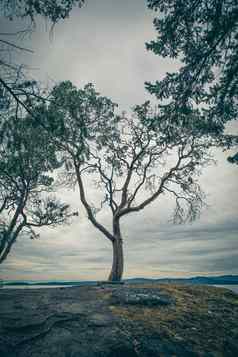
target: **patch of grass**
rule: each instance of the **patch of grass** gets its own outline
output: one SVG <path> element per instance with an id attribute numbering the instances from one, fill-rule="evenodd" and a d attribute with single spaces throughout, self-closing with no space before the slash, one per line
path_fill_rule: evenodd
<path id="1" fill-rule="evenodd" d="M 167 306 L 145 307 L 141 306 L 125 306 L 111 305 L 110 308 L 112 313 L 124 320 L 125 324 L 129 323 L 133 331 L 133 326 L 136 334 L 136 326 L 140 325 L 148 333 L 155 333 L 164 338 L 168 338 L 175 343 L 185 343 L 197 351 L 201 351 L 214 352 L 216 356 L 222 356 L 229 350 L 231 343 L 238 340 L 238 328 L 237 324 L 238 312 L 238 296 L 226 289 L 211 287 L 213 286 L 179 285 L 170 285 L 165 284 L 157 287 L 161 292 L 171 296 L 175 301 L 175 303 Z M 143 285 L 143 288 L 155 288 L 155 285 Z"/>

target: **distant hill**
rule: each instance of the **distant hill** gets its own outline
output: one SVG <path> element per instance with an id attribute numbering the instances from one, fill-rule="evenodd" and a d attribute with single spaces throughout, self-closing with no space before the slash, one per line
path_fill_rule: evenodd
<path id="1" fill-rule="evenodd" d="M 39 286 L 37 285 L 44 286 L 55 286 L 53 285 L 59 286 L 57 285 L 68 286 L 87 285 L 96 285 L 97 282 L 95 281 L 15 281 L 10 280 L 6 281 L 2 281 L 1 284 L 9 286 L 23 286 L 27 285 L 32 286 Z"/>
<path id="2" fill-rule="evenodd" d="M 204 276 L 200 276 L 188 278 L 161 278 L 157 279 L 137 278 L 125 279 L 124 281 L 127 283 L 139 284 L 144 283 L 162 283 L 185 284 L 196 284 L 219 285 L 229 285 L 238 284 L 238 275 L 225 275 L 223 276 L 214 276 L 216 277 L 210 276 L 206 277 Z M 65 286 L 92 286 L 97 284 L 97 281 L 12 281 L 2 281 L 0 284 L 10 286 L 39 286 L 37 285 L 52 286 L 56 285 Z"/>
<path id="3" fill-rule="evenodd" d="M 225 275 L 223 276 L 217 276 L 213 277 L 209 276 L 208 277 L 202 276 L 193 277 L 189 278 L 170 278 L 150 279 L 138 278 L 125 280 L 125 281 L 136 283 L 150 282 L 165 283 L 172 283 L 177 284 L 175 283 L 188 284 L 198 284 L 219 285 L 227 285 L 238 284 L 238 275 Z"/>

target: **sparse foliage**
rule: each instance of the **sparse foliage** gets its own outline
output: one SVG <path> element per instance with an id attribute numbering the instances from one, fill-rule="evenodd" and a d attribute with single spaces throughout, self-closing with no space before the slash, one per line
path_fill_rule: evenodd
<path id="1" fill-rule="evenodd" d="M 19 118 L 14 116 L 8 117 L 1 115 L 0 118 L 0 222 L 0 264 L 6 259 L 13 245 L 21 234 L 28 234 L 31 238 L 35 238 L 39 235 L 33 230 L 38 227 L 47 226 L 53 226 L 66 223 L 71 215 L 69 211 L 69 206 L 56 199 L 52 193 L 53 178 L 48 173 L 58 167 L 59 163 L 56 157 L 54 148 L 48 141 L 47 133 L 39 128 L 33 127 L 29 118 Z"/>
<path id="2" fill-rule="evenodd" d="M 18 56 L 19 51 L 25 53 L 33 53 L 33 51 L 21 44 L 26 35 L 31 35 L 37 16 L 42 16 L 50 21 L 54 25 L 58 22 L 68 17 L 73 7 L 77 5 L 80 7 L 84 4 L 84 0 L 38 0 L 34 1 L 30 0 L 2 0 L 0 4 L 0 16 L 5 17 L 12 21 L 18 18 L 30 20 L 30 25 L 21 31 L 13 32 L 0 32 L 0 110 L 5 109 L 13 99 L 17 105 L 17 109 L 22 108 L 29 114 L 32 114 L 29 98 L 36 95 L 36 84 L 33 80 L 26 79 L 27 68 L 24 64 L 20 64 L 15 60 Z"/>
<path id="3" fill-rule="evenodd" d="M 85 208 L 89 219 L 96 228 L 100 231 L 111 241 L 113 248 L 113 264 L 109 280 L 120 280 L 123 273 L 123 259 L 122 238 L 120 226 L 121 218 L 131 213 L 140 211 L 166 193 L 175 199 L 174 221 L 179 222 L 194 220 L 198 216 L 203 205 L 204 197 L 196 178 L 199 173 L 200 168 L 211 160 L 207 152 L 208 148 L 212 145 L 207 139 L 196 118 L 191 118 L 189 124 L 184 128 L 174 123 L 169 116 L 166 120 L 157 116 L 151 109 L 149 103 L 136 107 L 133 114 L 130 118 L 125 115 L 117 116 L 114 112 L 115 105 L 108 99 L 99 95 L 90 84 L 85 86 L 83 90 L 78 90 L 69 82 L 63 82 L 53 89 L 49 106 L 40 114 L 45 126 L 51 133 L 54 141 L 64 163 L 65 171 L 65 179 L 74 184 L 78 185 L 81 202 Z M 96 212 L 103 206 L 110 210 L 112 219 L 112 230 L 108 230 L 96 217 Z M 101 202 L 92 202 L 88 195 L 88 186 L 92 179 L 101 195 Z M 155 121 L 157 126 L 152 126 Z"/>
<path id="4" fill-rule="evenodd" d="M 225 124 L 230 120 L 237 119 L 238 111 L 238 6 L 237 0 L 183 0 L 147 0 L 148 8 L 158 11 L 158 15 L 154 20 L 154 25 L 158 35 L 157 39 L 147 43 L 147 49 L 161 56 L 180 60 L 182 64 L 181 68 L 176 72 L 167 74 L 163 79 L 154 83 L 145 83 L 150 93 L 155 94 L 160 101 L 165 101 L 160 106 L 162 112 L 171 115 L 177 115 L 181 113 L 186 113 L 190 116 L 191 111 L 195 111 L 207 121 L 206 130 L 217 137 L 223 132 Z M 220 145 L 225 145 L 223 140 Z"/>
<path id="5" fill-rule="evenodd" d="M 0 11 L 3 15 L 12 20 L 16 17 L 22 17 L 20 18 L 28 17 L 33 23 L 37 15 L 41 15 L 48 19 L 54 23 L 58 22 L 59 20 L 64 19 L 69 16 L 69 14 L 73 7 L 77 5 L 80 7 L 84 4 L 84 0 L 34 0 L 36 1 L 28 0 L 3 0 L 0 5 Z"/>

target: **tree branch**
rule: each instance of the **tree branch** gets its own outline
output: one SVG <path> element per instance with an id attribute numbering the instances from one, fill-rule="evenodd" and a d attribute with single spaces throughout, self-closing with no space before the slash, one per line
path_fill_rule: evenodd
<path id="1" fill-rule="evenodd" d="M 120 204 L 118 208 L 119 213 L 121 209 L 126 205 L 128 197 L 127 199 L 127 196 L 128 188 L 131 180 L 135 164 L 145 152 L 151 141 L 149 136 L 148 134 L 148 139 L 146 144 L 143 147 L 142 138 L 143 132 L 141 129 L 141 134 L 138 138 L 137 136 L 137 142 L 140 143 L 141 147 L 141 149 L 138 154 L 134 154 L 134 157 L 128 169 L 128 171 L 126 179 L 124 184 L 122 188 L 122 195 Z"/>
<path id="2" fill-rule="evenodd" d="M 32 111 L 27 107 L 23 101 L 21 101 L 11 88 L 2 78 L 0 78 L 0 82 L 6 90 L 10 93 L 17 103 L 18 103 L 25 109 L 28 114 L 30 114 L 34 119 L 34 115 Z"/>
<path id="3" fill-rule="evenodd" d="M 11 42 L 1 39 L 0 38 L 0 42 L 7 45 L 19 50 L 24 51 L 31 53 L 35 53 L 34 52 L 33 50 L 22 47 L 19 46 Z"/>
<path id="4" fill-rule="evenodd" d="M 112 234 L 103 226 L 98 222 L 94 216 L 91 208 L 86 199 L 85 194 L 84 187 L 82 179 L 79 168 L 76 162 L 74 162 L 74 165 L 76 173 L 79 189 L 80 193 L 80 197 L 81 201 L 87 212 L 89 220 L 91 221 L 94 226 L 98 229 L 112 242 L 114 241 L 114 238 Z"/>
<path id="5" fill-rule="evenodd" d="M 121 217 L 129 213 L 134 212 L 140 211 L 156 199 L 163 191 L 163 187 L 166 181 L 173 175 L 174 171 L 178 170 L 179 166 L 181 162 L 184 157 L 183 156 L 179 156 L 178 160 L 176 165 L 170 169 L 170 171 L 166 174 L 164 176 L 161 180 L 161 182 L 157 190 L 148 198 L 140 204 L 136 206 L 132 207 L 128 207 L 124 209 L 119 213 L 119 217 Z"/>

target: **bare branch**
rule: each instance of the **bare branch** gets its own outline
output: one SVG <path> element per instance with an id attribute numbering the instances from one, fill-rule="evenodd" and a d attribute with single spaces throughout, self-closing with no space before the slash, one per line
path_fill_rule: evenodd
<path id="1" fill-rule="evenodd" d="M 14 92 L 8 84 L 1 78 L 0 77 L 0 82 L 6 90 L 10 93 L 17 103 L 18 103 L 25 109 L 27 113 L 31 115 L 33 118 L 34 116 L 34 114 L 33 113 L 24 102 L 19 99 L 19 98 Z"/>
<path id="2" fill-rule="evenodd" d="M 24 51 L 31 53 L 35 53 L 34 52 L 33 50 L 22 47 L 11 42 L 1 39 L 0 38 L 0 42 L 7 45 L 19 50 Z"/>
<path id="3" fill-rule="evenodd" d="M 74 162 L 75 169 L 77 177 L 78 184 L 79 188 L 81 201 L 87 212 L 89 220 L 91 221 L 93 225 L 97 228 L 111 241 L 115 240 L 114 239 L 113 235 L 103 226 L 97 221 L 93 214 L 92 209 L 88 203 L 86 199 L 85 193 L 84 186 L 80 172 L 79 168 L 76 162 Z"/>

